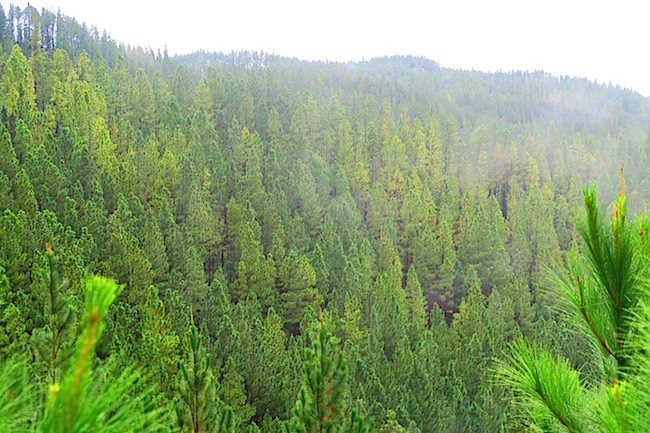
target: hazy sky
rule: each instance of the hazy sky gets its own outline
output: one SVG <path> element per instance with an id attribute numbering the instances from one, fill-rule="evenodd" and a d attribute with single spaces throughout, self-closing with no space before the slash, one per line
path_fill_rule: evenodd
<path id="1" fill-rule="evenodd" d="M 212 51 L 254 50 L 301 58 L 343 61 L 395 54 L 419 55 L 438 61 L 442 66 L 486 71 L 543 70 L 554 74 L 587 77 L 602 83 L 610 82 L 633 89 L 646 96 L 650 96 L 650 4 L 643 0 L 584 1 L 580 0 L 463 0 L 441 1 L 291 0 L 170 1 L 162 0 L 31 0 L 31 5 L 61 11 L 109 33 L 115 40 L 156 49 L 166 46 L 170 54 L 187 53 L 201 49 Z M 23 8 L 27 1 L 13 1 Z M 3 8 L 8 9 L 8 0 L 2 0 Z"/>

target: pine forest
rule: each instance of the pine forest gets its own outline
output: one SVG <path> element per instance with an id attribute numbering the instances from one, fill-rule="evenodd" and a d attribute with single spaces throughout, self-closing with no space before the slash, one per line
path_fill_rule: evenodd
<path id="1" fill-rule="evenodd" d="M 650 222 L 646 209 L 650 193 L 650 99 L 616 86 L 538 72 L 487 73 L 445 68 L 422 57 L 395 56 L 357 62 L 304 61 L 257 52 L 210 53 L 202 51 L 182 56 L 125 45 L 60 12 L 11 5 L 0 9 L 0 432 L 87 433 L 111 432 L 226 433 L 481 433 L 485 432 L 646 433 L 650 430 Z"/>

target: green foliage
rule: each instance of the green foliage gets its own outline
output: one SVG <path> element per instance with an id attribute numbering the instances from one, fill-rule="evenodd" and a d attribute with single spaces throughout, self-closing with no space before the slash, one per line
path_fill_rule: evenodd
<path id="1" fill-rule="evenodd" d="M 32 419 L 34 411 L 33 390 L 31 385 L 28 380 L 28 366 L 25 360 L 17 359 L 11 359 L 3 362 L 0 366 L 0 430 L 8 432 L 25 432 L 30 431 L 30 423 Z"/>
<path id="2" fill-rule="evenodd" d="M 311 345 L 306 349 L 302 383 L 291 418 L 284 426 L 286 433 L 333 432 L 361 432 L 368 431 L 372 428 L 352 410 L 350 420 L 346 420 L 347 364 L 343 353 L 338 350 L 338 341 L 328 329 L 328 317 L 323 317 L 312 326 L 309 334 Z"/>
<path id="3" fill-rule="evenodd" d="M 0 267 L 0 359 L 5 359 L 13 354 L 22 352 L 27 344 L 27 335 L 25 332 L 26 325 L 20 309 L 16 305 L 13 298 L 13 293 L 5 273 L 4 268 Z"/>
<path id="4" fill-rule="evenodd" d="M 629 370 L 634 372 L 626 377 L 627 381 L 621 381 L 605 391 L 606 395 L 601 397 L 602 403 L 599 407 L 602 412 L 601 417 L 604 421 L 604 429 L 615 432 L 632 431 L 642 431 L 650 424 L 650 413 L 646 410 L 650 404 L 650 359 L 648 355 L 650 348 L 650 304 L 647 298 L 640 303 L 637 315 L 633 321 L 634 330 L 636 337 L 632 345 L 633 360 Z"/>
<path id="5" fill-rule="evenodd" d="M 136 394 L 129 393 L 139 378 L 138 372 L 128 370 L 102 384 L 101 376 L 95 373 L 92 368 L 95 348 L 104 328 L 104 319 L 108 309 L 120 292 L 115 282 L 98 276 L 89 276 L 84 281 L 85 303 L 82 332 L 77 342 L 75 352 L 71 366 L 63 376 L 61 383 L 50 386 L 48 404 L 42 421 L 37 430 L 45 433 L 66 432 L 85 432 L 89 431 L 102 432 L 114 431 L 131 432 L 161 432 L 165 422 L 165 412 L 163 407 L 151 407 L 153 396 L 147 391 Z"/>
<path id="6" fill-rule="evenodd" d="M 72 307 L 72 301 L 68 290 L 69 282 L 66 278 L 61 276 L 57 258 L 48 243 L 46 249 L 46 268 L 41 271 L 41 287 L 42 293 L 39 294 L 44 308 L 43 316 L 46 326 L 34 330 L 32 336 L 34 349 L 36 357 L 43 365 L 45 373 L 46 383 L 53 385 L 59 382 L 60 369 L 72 354 L 73 345 L 75 316 Z"/>
<path id="7" fill-rule="evenodd" d="M 12 6 L 0 21 L 0 361 L 29 358 L 11 362 L 26 373 L 25 388 L 34 395 L 24 411 L 34 430 L 43 416 L 44 383 L 63 387 L 76 362 L 74 337 L 79 334 L 84 275 L 102 273 L 125 284 L 106 316 L 104 337 L 97 342 L 95 366 L 83 381 L 89 399 L 107 407 L 104 422 L 123 407 L 135 414 L 180 405 L 185 427 L 193 431 L 191 416 L 178 391 L 193 391 L 182 375 L 194 376 L 192 348 L 182 346 L 192 312 L 204 352 L 212 354 L 204 372 L 201 350 L 196 353 L 198 377 L 210 378 L 195 404 L 213 430 L 278 432 L 291 416 L 301 382 L 308 327 L 321 308 L 336 322 L 349 369 L 339 411 L 370 413 L 383 429 L 425 433 L 495 431 L 512 427 L 504 403 L 508 388 L 490 382 L 489 362 L 520 334 L 567 355 L 598 403 L 594 418 L 620 419 L 617 398 L 637 412 L 643 401 L 642 313 L 635 303 L 649 266 L 638 254 L 627 257 L 628 244 L 648 254 L 650 222 L 636 222 L 626 238 L 604 227 L 592 237 L 606 247 L 579 242 L 574 220 L 581 215 L 580 188 L 586 180 L 595 180 L 609 197 L 619 188 L 610 173 L 624 164 L 630 180 L 630 216 L 648 200 L 648 101 L 630 91 L 536 73 L 488 74 L 447 69 L 425 59 L 398 56 L 351 64 L 303 62 L 262 53 L 170 55 L 122 45 L 59 13 Z M 570 297 L 544 294 L 542 272 L 554 260 L 567 260 L 573 271 L 553 277 Z M 364 419 L 338 418 L 335 431 L 368 431 Z M 578 319 L 579 331 L 566 326 L 556 307 Z M 55 247 L 56 259 L 41 251 L 47 241 Z M 124 391 L 109 402 L 111 386 Z M 312 406 L 306 392 L 302 414 Z"/>
<path id="8" fill-rule="evenodd" d="M 529 427 L 551 432 L 559 431 L 580 432 L 594 431 L 594 427 L 590 421 L 594 414 L 587 411 L 589 407 L 589 395 L 583 388 L 578 374 L 565 359 L 553 356 L 543 349 L 529 343 L 524 340 L 518 340 L 511 345 L 511 353 L 502 365 L 499 373 L 505 385 L 513 388 L 517 393 L 516 406 L 532 421 Z"/>
<path id="9" fill-rule="evenodd" d="M 140 364 L 150 375 L 148 379 L 154 380 L 159 389 L 169 394 L 175 392 L 175 382 L 174 377 L 177 371 L 179 359 L 180 340 L 172 325 L 171 321 L 167 316 L 167 311 L 156 287 L 150 286 L 147 301 L 142 307 L 140 314 L 142 325 L 142 337 L 138 347 L 140 351 Z"/>
<path id="10" fill-rule="evenodd" d="M 602 350 L 616 360 L 619 372 L 628 362 L 625 341 L 628 337 L 631 320 L 635 317 L 635 309 L 640 299 L 645 299 L 648 295 L 648 288 L 645 281 L 641 281 L 641 268 L 639 268 L 639 252 L 635 251 L 633 234 L 626 224 L 627 211 L 626 198 L 623 190 L 614 204 L 614 214 L 612 218 L 610 230 L 606 230 L 599 219 L 595 188 L 585 190 L 585 204 L 587 212 L 586 225 L 580 229 L 587 248 L 585 253 L 589 266 L 582 275 L 575 276 L 575 290 L 568 293 L 576 293 L 571 298 L 577 313 L 581 314 L 584 321 Z"/>
<path id="11" fill-rule="evenodd" d="M 2 101 L 8 115 L 23 120 L 28 121 L 31 113 L 35 106 L 34 79 L 27 59 L 18 45 L 14 45 L 10 55 L 5 65 L 0 86 L 0 93 L 2 96 Z"/>
<path id="12" fill-rule="evenodd" d="M 298 257 L 294 254 L 289 254 L 284 260 L 280 268 L 279 275 L 281 287 L 280 288 L 280 298 L 283 315 L 288 325 L 294 329 L 301 319 L 307 308 L 311 308 L 317 310 L 322 302 L 322 298 L 316 286 L 316 272 L 309 260 L 306 256 Z"/>
<path id="13" fill-rule="evenodd" d="M 236 285 L 237 291 L 236 297 L 254 296 L 267 308 L 275 304 L 275 299 L 277 295 L 274 289 L 275 273 L 274 263 L 264 256 L 260 242 L 260 229 L 258 224 L 254 220 L 251 223 L 245 224 L 240 233 L 240 237 L 239 241 L 241 250 L 241 256 L 237 268 L 237 276 Z"/>
<path id="14" fill-rule="evenodd" d="M 645 331 L 631 332 L 634 327 L 644 331 L 647 326 L 647 300 L 650 293 L 645 267 L 647 258 L 641 246 L 646 235 L 643 230 L 636 232 L 626 224 L 626 199 L 623 186 L 615 203 L 610 227 L 603 224 L 599 218 L 596 190 L 592 187 L 585 190 L 586 221 L 581 231 L 585 246 L 584 253 L 569 269 L 555 277 L 554 281 L 565 300 L 566 317 L 578 324 L 600 350 L 605 376 L 602 383 L 581 384 L 579 374 L 564 358 L 553 355 L 541 347 L 522 341 L 512 345 L 509 357 L 501 363 L 498 371 L 502 381 L 515 390 L 515 403 L 522 409 L 524 419 L 532 426 L 543 431 L 594 432 L 640 432 L 647 429 L 647 408 L 637 405 L 645 399 L 635 394 L 637 385 L 647 380 L 647 352 L 639 349 L 647 343 Z"/>
<path id="15" fill-rule="evenodd" d="M 202 339 L 194 325 L 193 325 L 187 338 L 187 360 L 181 363 L 181 374 L 178 392 L 180 400 L 176 409 L 178 425 L 182 432 L 192 432 L 196 433 L 212 431 L 217 422 L 218 406 L 219 402 L 216 395 L 215 378 L 212 372 L 208 355 L 205 348 L 202 344 Z"/>
<path id="16" fill-rule="evenodd" d="M 426 303 L 418 277 L 415 266 L 411 266 L 407 274 L 406 286 L 405 290 L 408 313 L 408 320 L 410 324 L 410 331 L 409 333 L 412 344 L 416 345 L 420 336 L 421 336 L 426 327 Z"/>
<path id="17" fill-rule="evenodd" d="M 232 408 L 226 406 L 221 412 L 216 423 L 216 427 L 212 430 L 216 433 L 232 433 L 236 432 Z"/>
<path id="18" fill-rule="evenodd" d="M 295 366 L 291 365 L 295 360 L 290 351 L 290 344 L 282 326 L 282 318 L 271 309 L 263 322 L 257 345 L 260 350 L 262 365 L 258 367 L 258 373 L 261 377 L 254 382 L 262 399 L 263 404 L 259 405 L 260 410 L 267 409 L 269 415 L 285 417 L 288 410 L 291 406 L 293 395 L 297 387 L 295 375 Z"/>
<path id="19" fill-rule="evenodd" d="M 236 371 L 236 367 L 232 357 L 229 357 L 222 371 L 218 393 L 220 397 L 227 406 L 222 409 L 221 416 L 226 417 L 226 411 L 231 411 L 232 425 L 235 430 L 247 425 L 256 411 L 256 408 L 247 402 L 246 397 L 244 380 L 241 374 Z"/>

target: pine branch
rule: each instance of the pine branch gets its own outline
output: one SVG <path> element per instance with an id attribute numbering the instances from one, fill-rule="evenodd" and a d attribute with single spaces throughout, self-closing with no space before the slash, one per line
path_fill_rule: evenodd
<path id="1" fill-rule="evenodd" d="M 496 373 L 500 381 L 515 391 L 514 403 L 530 419 L 536 424 L 543 424 L 550 420 L 556 421 L 571 433 L 585 433 L 591 430 L 587 424 L 589 418 L 587 412 L 589 407 L 585 405 L 583 391 L 578 374 L 565 359 L 552 355 L 540 347 L 529 343 L 524 340 L 517 340 L 510 345 L 510 352 L 507 359 L 498 363 Z"/>
<path id="2" fill-rule="evenodd" d="M 581 283 L 581 279 L 579 275 L 577 278 L 577 289 L 579 300 L 579 309 L 581 314 L 585 321 L 588 325 L 591 331 L 598 341 L 604 350 L 618 361 L 619 361 L 619 357 L 614 353 L 605 340 L 600 334 L 596 328 L 593 322 L 590 318 L 585 308 L 584 304 Z"/>

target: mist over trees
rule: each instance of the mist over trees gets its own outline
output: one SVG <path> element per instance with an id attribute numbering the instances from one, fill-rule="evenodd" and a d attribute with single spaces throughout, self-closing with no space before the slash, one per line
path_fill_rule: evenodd
<path id="1" fill-rule="evenodd" d="M 537 404 L 523 423 L 540 431 L 613 431 L 614 419 L 631 419 L 648 405 L 647 310 L 648 301 L 646 203 L 649 198 L 650 101 L 633 92 L 584 80 L 532 72 L 490 74 L 447 69 L 420 57 L 389 57 L 354 63 L 307 62 L 261 53 L 198 53 L 178 57 L 123 45 L 61 13 L 12 6 L 0 10 L 0 407 L 0 430 L 22 432 L 161 431 L 180 432 L 522 432 L 520 402 Z M 612 356 L 630 361 L 614 367 L 595 325 L 589 330 L 573 327 L 556 294 L 549 294 L 563 268 L 584 271 L 597 261 L 597 245 L 608 245 L 620 228 L 631 240 L 621 254 L 635 257 L 623 303 L 584 312 L 587 327 L 624 304 L 625 321 L 603 327 L 610 350 L 632 332 L 631 344 Z M 580 392 L 573 420 L 558 421 L 542 405 L 554 400 L 521 392 L 517 367 L 535 366 L 543 358 L 550 379 L 565 373 Z M 593 295 L 624 273 L 611 264 L 589 275 Z M 612 235 L 591 219 L 596 209 L 614 219 Z M 601 424 L 593 425 L 597 402 L 611 402 Z M 596 244 L 578 225 L 584 220 L 601 231 Z M 597 182 L 601 206 L 590 189 L 586 207 L 582 187 Z M 621 191 L 621 167 L 625 168 L 625 198 L 610 206 Z M 630 226 L 617 225 L 623 208 L 624 199 Z M 617 394 L 633 403 L 616 408 Z"/>

